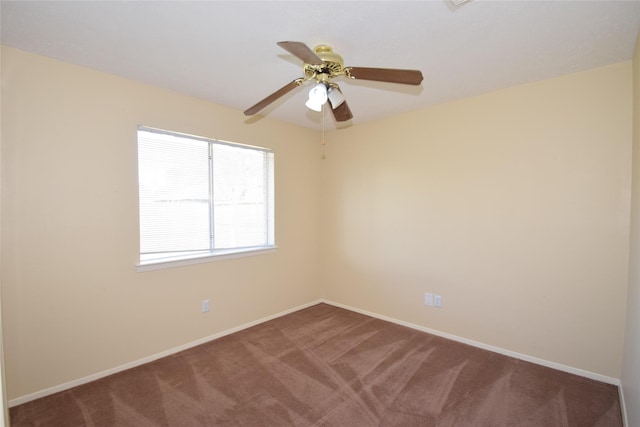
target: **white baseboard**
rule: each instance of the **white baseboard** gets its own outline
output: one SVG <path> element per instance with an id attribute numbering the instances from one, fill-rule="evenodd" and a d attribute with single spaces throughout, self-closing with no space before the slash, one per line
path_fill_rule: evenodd
<path id="1" fill-rule="evenodd" d="M 81 378 L 45 389 L 10 400 L 8 403 L 9 408 L 22 404 L 85 384 L 108 376 L 117 373 L 169 356 L 188 349 L 257 325 L 294 312 L 319 304 L 323 300 L 316 300 L 284 311 L 249 322 L 185 344 L 112 368 Z"/>
<path id="2" fill-rule="evenodd" d="M 619 379 L 576 368 L 505 349 L 436 330 L 419 325 L 407 322 L 365 310 L 332 301 L 323 298 L 324 303 L 348 310 L 356 312 L 407 327 L 462 343 L 529 362 L 539 365 L 562 371 L 617 386 L 620 390 L 621 383 Z"/>
<path id="3" fill-rule="evenodd" d="M 251 327 L 315 305 L 320 303 L 324 303 L 414 329 L 490 351 L 554 369 L 589 378 L 598 381 L 618 386 L 624 422 L 626 427 L 626 414 L 621 384 L 619 379 L 614 378 L 515 352 L 461 337 L 375 313 L 325 299 L 314 301 L 232 328 L 217 333 L 125 364 L 65 383 L 58 385 L 10 400 L 7 404 L 9 408 L 63 391 L 154 361 Z"/>
<path id="4" fill-rule="evenodd" d="M 629 426 L 628 421 L 626 407 L 624 396 L 624 390 L 621 384 L 619 387 L 618 385 L 619 397 L 620 402 L 622 417 L 623 427 L 627 427 Z"/>

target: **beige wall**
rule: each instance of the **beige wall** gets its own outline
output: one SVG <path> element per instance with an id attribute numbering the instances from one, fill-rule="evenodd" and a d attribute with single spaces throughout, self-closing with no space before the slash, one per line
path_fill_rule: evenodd
<path id="1" fill-rule="evenodd" d="M 14 399 L 109 369 L 314 300 L 323 295 L 330 300 L 521 353 L 616 378 L 620 378 L 628 264 L 631 127 L 631 62 L 517 87 L 326 134 L 326 160 L 320 162 L 317 132 L 265 119 L 247 121 L 238 111 L 120 78 L 3 47 L 2 56 L 2 289 L 8 397 Z M 273 254 L 136 274 L 138 243 L 135 128 L 138 124 L 274 148 L 276 153 L 277 253 Z M 445 306 L 438 310 L 422 306 L 422 295 L 427 291 L 442 294 Z M 200 314 L 200 300 L 210 298 L 213 312 Z"/>
<path id="2" fill-rule="evenodd" d="M 241 112 L 120 78 L 3 47 L 2 54 L 2 288 L 8 397 L 13 399 L 127 363 L 320 298 L 318 263 L 318 225 L 319 150 L 315 132 L 265 119 L 247 125 Z M 136 128 L 138 124 L 272 148 L 276 157 L 276 233 L 277 253 L 144 273 L 134 271 L 138 256 Z M 207 297 L 211 302 L 211 313 L 200 314 L 200 302 Z"/>
<path id="3" fill-rule="evenodd" d="M 326 160 L 322 164 L 323 293 L 329 300 L 516 352 L 615 378 L 620 376 L 625 309 L 629 229 L 631 124 L 631 63 L 628 62 L 500 91 L 327 134 Z M 433 292 L 443 296 L 443 309 L 425 308 L 422 293 Z"/>
<path id="4" fill-rule="evenodd" d="M 633 64 L 633 152 L 631 234 L 629 281 L 627 300 L 627 312 L 623 366 L 621 379 L 625 398 L 628 421 L 628 426 L 640 426 L 640 379 L 640 371 L 637 366 L 640 359 L 640 34 L 636 42 Z"/>
<path id="5" fill-rule="evenodd" d="M 3 427 L 9 424 L 8 412 L 6 394 L 6 389 L 4 369 L 4 352 L 3 331 L 2 302 L 1 294 L 2 284 L 2 278 L 0 274 L 0 427 Z M 1 189 L 2 177 L 2 164 L 1 160 L 2 156 L 2 143 L 1 132 L 2 124 L 0 119 L 0 187 Z M 2 271 L 2 249 L 0 244 L 0 271 Z M 2 210 L 1 208 L 2 202 L 0 198 L 0 225 L 2 221 Z M 0 226 L 0 243 L 2 239 L 2 229 Z M 0 102 L 0 117 L 2 117 L 2 107 Z M 1 69 L 2 56 L 0 54 L 0 71 Z"/>

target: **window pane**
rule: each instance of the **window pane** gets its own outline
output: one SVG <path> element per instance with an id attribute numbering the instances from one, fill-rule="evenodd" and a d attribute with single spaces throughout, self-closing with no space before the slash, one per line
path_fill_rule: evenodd
<path id="1" fill-rule="evenodd" d="M 165 134 L 139 131 L 138 138 L 140 206 L 140 254 L 189 251 L 209 250 L 210 246 L 208 142 L 195 140 Z"/>
<path id="2" fill-rule="evenodd" d="M 269 244 L 269 233 L 267 185 L 267 179 L 269 172 L 266 161 L 268 153 L 257 150 L 214 143 L 213 150 L 214 214 L 214 229 L 215 249 L 222 249 L 265 245 Z"/>

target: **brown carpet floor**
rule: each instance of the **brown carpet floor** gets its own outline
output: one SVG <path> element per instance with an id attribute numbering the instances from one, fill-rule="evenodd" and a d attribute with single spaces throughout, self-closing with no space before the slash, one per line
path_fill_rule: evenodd
<path id="1" fill-rule="evenodd" d="M 325 304 L 319 304 L 157 361 L 109 377 L 12 408 L 10 414 L 12 427 L 33 426 L 186 426 L 504 426 L 585 427 L 622 426 L 617 387 L 504 356 Z"/>

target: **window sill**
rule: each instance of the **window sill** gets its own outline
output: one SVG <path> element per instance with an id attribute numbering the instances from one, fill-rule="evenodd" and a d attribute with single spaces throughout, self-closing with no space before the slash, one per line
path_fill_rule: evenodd
<path id="1" fill-rule="evenodd" d="M 196 255 L 184 256 L 140 261 L 136 266 L 136 272 L 142 272 L 179 267 L 210 262 L 233 259 L 272 253 L 277 251 L 277 246 L 264 247 L 245 249 L 234 249 Z"/>

